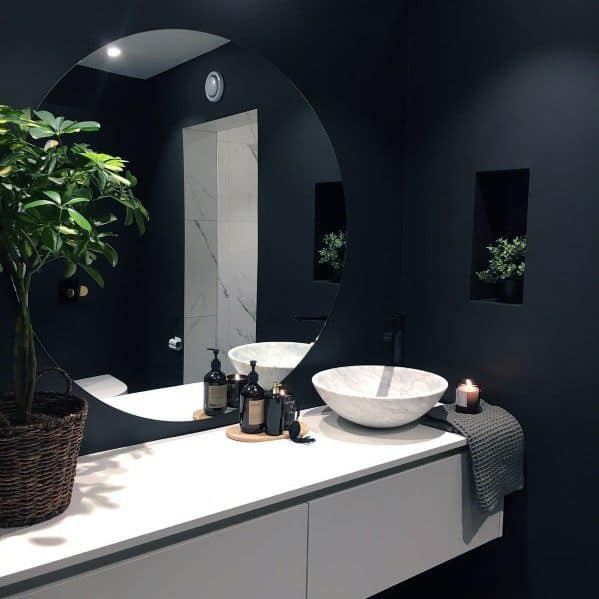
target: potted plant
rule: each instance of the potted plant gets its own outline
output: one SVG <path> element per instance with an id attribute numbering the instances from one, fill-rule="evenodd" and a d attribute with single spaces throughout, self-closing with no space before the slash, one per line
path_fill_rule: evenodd
<path id="1" fill-rule="evenodd" d="M 526 236 L 517 236 L 510 240 L 503 237 L 498 238 L 495 243 L 487 247 L 490 255 L 487 268 L 475 274 L 481 281 L 497 285 L 500 299 L 507 303 L 522 303 L 523 279 L 525 268 Z"/>
<path id="2" fill-rule="evenodd" d="M 347 241 L 347 235 L 343 230 L 336 231 L 325 234 L 322 239 L 322 246 L 319 252 L 319 263 L 328 265 L 333 273 L 333 280 L 337 282 L 340 280 L 340 275 L 344 265 L 345 259 L 345 253 Z"/>
<path id="3" fill-rule="evenodd" d="M 108 209 L 115 203 L 123 208 L 125 225 L 135 223 L 142 235 L 149 215 L 132 191 L 137 181 L 126 169 L 126 160 L 96 152 L 83 142 L 66 143 L 75 134 L 98 131 L 101 127 L 96 121 L 76 122 L 41 111 L 21 110 L 0 104 L 0 268 L 10 279 L 16 297 L 16 313 L 12 357 L 13 393 L 0 395 L 0 527 L 30 524 L 50 518 L 63 511 L 70 502 L 75 468 L 87 413 L 86 401 L 71 396 L 69 384 L 66 393 L 36 393 L 37 367 L 35 336 L 29 306 L 29 293 L 34 276 L 57 259 L 64 263 L 66 277 L 73 276 L 79 267 L 102 287 L 103 279 L 95 263 L 100 255 L 114 268 L 117 263 L 117 253 L 108 240 L 115 235 L 110 226 L 119 219 Z"/>

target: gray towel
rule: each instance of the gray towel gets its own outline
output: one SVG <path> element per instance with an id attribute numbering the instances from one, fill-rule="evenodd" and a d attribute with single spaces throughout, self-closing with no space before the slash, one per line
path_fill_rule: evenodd
<path id="1" fill-rule="evenodd" d="M 481 412 L 477 414 L 467 414 L 456 412 L 455 404 L 434 406 L 423 419 L 423 423 L 432 427 L 461 434 L 466 437 L 471 459 L 475 493 L 480 507 L 484 512 L 493 512 L 501 506 L 504 496 L 523 488 L 524 477 L 523 473 L 524 439 L 522 428 L 516 419 L 504 409 L 481 400 Z"/>

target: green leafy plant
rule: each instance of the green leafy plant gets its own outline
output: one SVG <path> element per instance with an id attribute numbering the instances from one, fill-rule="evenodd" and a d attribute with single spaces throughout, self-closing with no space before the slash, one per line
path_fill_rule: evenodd
<path id="1" fill-rule="evenodd" d="M 336 232 L 331 232 L 324 235 L 322 239 L 322 247 L 319 251 L 319 263 L 328 265 L 337 273 L 342 270 L 345 260 L 345 252 L 347 240 L 347 236 L 345 232 L 341 230 Z"/>
<path id="2" fill-rule="evenodd" d="M 495 243 L 487 246 L 490 255 L 488 266 L 485 270 L 476 273 L 476 276 L 482 281 L 489 283 L 495 283 L 499 280 L 514 279 L 519 279 L 523 277 L 525 270 L 526 236 L 517 236 L 510 240 L 502 237 L 498 238 Z"/>
<path id="3" fill-rule="evenodd" d="M 79 267 L 101 286 L 105 283 L 95 263 L 100 255 L 114 268 L 118 261 L 117 252 L 108 240 L 116 235 L 109 225 L 119 220 L 110 210 L 111 205 L 120 205 L 124 212 L 124 225 L 135 223 L 140 233 L 144 233 L 149 214 L 132 192 L 137 180 L 126 168 L 127 161 L 118 157 L 96 152 L 84 143 L 66 143 L 65 139 L 74 134 L 99 131 L 101 125 L 95 121 L 75 122 L 49 113 L 0 105 L 0 268 L 11 277 L 18 299 L 18 304 L 13 345 L 13 383 L 19 421 L 30 423 L 37 370 L 36 349 L 29 305 L 29 295 L 32 278 L 53 261 L 61 260 L 65 266 L 65 277 L 73 276 Z"/>

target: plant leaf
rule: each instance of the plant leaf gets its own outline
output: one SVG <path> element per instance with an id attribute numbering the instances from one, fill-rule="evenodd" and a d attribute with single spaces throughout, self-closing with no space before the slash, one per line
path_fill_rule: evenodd
<path id="1" fill-rule="evenodd" d="M 64 206 L 66 207 L 70 205 L 81 203 L 89 203 L 90 199 L 89 198 L 79 197 L 75 197 L 65 203 Z"/>
<path id="2" fill-rule="evenodd" d="M 63 133 L 77 133 L 83 131 L 89 132 L 98 131 L 101 127 L 100 123 L 93 121 L 80 121 L 72 124 L 63 129 Z"/>
<path id="3" fill-rule="evenodd" d="M 58 231 L 64 234 L 69 235 L 76 235 L 78 231 L 72 228 L 71 228 L 64 225 L 59 225 L 57 228 Z"/>
<path id="4" fill-rule="evenodd" d="M 51 128 L 41 126 L 37 124 L 30 129 L 29 128 L 29 133 L 33 139 L 37 140 L 52 137 L 56 134 Z"/>
<path id="5" fill-rule="evenodd" d="M 68 212 L 73 221 L 79 226 L 87 232 L 91 232 L 92 226 L 90 222 L 80 213 L 74 209 L 68 207 Z"/>
<path id="6" fill-rule="evenodd" d="M 56 204 L 59 206 L 61 205 L 61 197 L 59 193 L 55 191 L 49 190 L 51 191 L 44 191 L 43 193 L 48 197 Z"/>
<path id="7" fill-rule="evenodd" d="M 117 266 L 118 262 L 118 255 L 116 251 L 112 246 L 107 243 L 103 243 L 103 254 L 106 259 L 111 265 L 113 268 Z"/>
<path id="8" fill-rule="evenodd" d="M 64 276 L 66 278 L 70 278 L 76 274 L 77 268 L 78 268 L 76 264 L 69 260 L 65 261 Z"/>
<path id="9" fill-rule="evenodd" d="M 50 205 L 55 207 L 59 207 L 55 203 L 49 200 L 41 199 L 40 200 L 36 200 L 28 203 L 23 206 L 23 209 L 26 210 L 40 206 L 45 205 Z"/>
<path id="10" fill-rule="evenodd" d="M 92 267 L 87 265 L 81 264 L 81 268 L 102 288 L 104 287 L 104 280 L 101 274 L 97 270 Z"/>

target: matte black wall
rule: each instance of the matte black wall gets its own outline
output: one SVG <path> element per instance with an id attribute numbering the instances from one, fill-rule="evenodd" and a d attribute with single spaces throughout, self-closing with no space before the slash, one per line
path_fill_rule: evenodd
<path id="1" fill-rule="evenodd" d="M 146 171 L 146 200 L 154 223 L 149 233 L 150 251 L 153 263 L 149 301 L 152 306 L 150 314 L 163 314 L 170 318 L 161 318 L 152 332 L 152 372 L 170 364 L 172 369 L 170 384 L 179 384 L 182 379 L 181 355 L 168 350 L 164 340 L 183 331 L 176 329 L 183 309 L 184 273 L 183 205 L 184 183 L 182 129 L 253 109 L 258 109 L 258 263 L 257 340 L 313 341 L 313 332 L 294 317 L 306 313 L 329 313 L 337 293 L 337 287 L 312 280 L 314 213 L 314 186 L 316 182 L 338 180 L 341 175 L 331 143 L 316 114 L 291 82 L 271 64 L 253 53 L 231 43 L 149 80 L 150 90 L 146 107 L 155 125 L 147 139 L 149 158 Z M 207 74 L 214 69 L 221 72 L 225 81 L 225 92 L 220 103 L 211 103 L 205 98 L 203 85 Z"/>
<path id="2" fill-rule="evenodd" d="M 76 277 L 89 288 L 89 295 L 77 303 L 65 304 L 58 303 L 57 284 L 62 275 L 62 265 L 56 264 L 36 278 L 32 287 L 31 306 L 36 331 L 55 360 L 66 368 L 74 379 L 109 373 L 126 382 L 132 392 L 147 387 L 149 325 L 147 270 L 152 261 L 147 254 L 147 240 L 139 238 L 136 227 L 118 227 L 119 237 L 111 241 L 119 253 L 119 268 L 113 269 L 101 258 L 97 265 L 105 279 L 105 288 L 101 289 L 81 270 Z M 129 167 L 141 180 L 136 192 L 143 199 L 145 191 L 143 171 L 146 161 L 147 129 L 140 100 L 146 96 L 148 82 L 77 66 L 52 90 L 42 107 L 56 114 L 79 120 L 97 120 L 103 125 L 99 133 L 78 135 L 77 140 L 90 144 L 93 149 L 129 159 Z M 111 205 L 110 210 L 122 217 L 123 213 L 118 205 Z M 46 360 L 41 351 L 40 359 Z"/>
<path id="3" fill-rule="evenodd" d="M 464 596 L 462 583 L 466 580 L 472 597 L 539 597 L 584 596 L 590 592 L 597 526 L 589 527 L 596 511 L 597 467 L 599 320 L 598 234 L 599 212 L 599 18 L 596 2 L 460 2 L 414 2 L 411 14 L 408 126 L 404 196 L 402 306 L 407 318 L 407 364 L 437 371 L 453 382 L 466 375 L 478 379 L 488 400 L 506 407 L 520 419 L 525 430 L 527 453 L 527 491 L 507 501 L 506 538 L 473 556 L 463 568 L 448 568 L 434 575 L 461 590 L 448 596 Z M 469 301 L 470 274 L 476 171 L 530 168 L 526 271 L 523 306 L 515 306 Z"/>
<path id="4" fill-rule="evenodd" d="M 597 68 L 599 17 L 593 0 L 412 1 L 410 28 L 406 18 L 406 3 L 343 2 L 300 0 L 272 3 L 255 3 L 172 0 L 167 3 L 106 0 L 101 6 L 86 5 L 84 15 L 77 0 L 65 0 L 37 9 L 34 20 L 24 23 L 17 5 L 4 7 L 3 18 L 10 24 L 0 41 L 0 98 L 19 104 L 35 102 L 49 83 L 76 60 L 104 42 L 141 29 L 169 26 L 192 27 L 218 33 L 261 51 L 284 70 L 309 98 L 327 128 L 338 156 L 346 190 L 351 248 L 338 302 L 318 345 L 294 376 L 308 398 L 310 373 L 335 364 L 389 359 L 381 334 L 383 320 L 398 309 L 401 248 L 405 250 L 402 309 L 407 313 L 408 363 L 439 370 L 453 380 L 468 373 L 479 378 L 488 398 L 511 409 L 524 422 L 528 451 L 528 490 L 507 502 L 506 537 L 390 591 L 388 596 L 427 597 L 435 590 L 445 597 L 539 597 L 587 596 L 593 592 L 596 478 L 597 382 L 590 377 L 596 368 L 599 336 L 596 232 L 598 185 Z M 524 305 L 520 307 L 468 303 L 475 170 L 531 167 L 528 233 L 530 246 Z M 408 32 L 411 38 L 409 142 L 405 170 L 403 163 Z M 399 212 L 402 190 L 406 195 L 405 224 Z M 372 94 L 372 82 L 382 82 L 380 95 Z M 46 51 L 49 30 L 54 32 L 51 52 Z M 408 180 L 401 190 L 402 172 Z"/>
<path id="5" fill-rule="evenodd" d="M 337 294 L 337 285 L 313 280 L 314 190 L 316 182 L 340 180 L 339 168 L 332 146 L 317 116 L 295 86 L 271 63 L 231 43 L 146 81 L 76 66 L 51 90 L 42 107 L 81 120 L 95 119 L 103 123 L 100 133 L 81 137 L 96 149 L 127 157 L 130 167 L 140 182 L 136 192 L 152 215 L 146 235 L 140 240 L 132 227 L 115 242 L 121 260 L 115 271 L 101 260 L 99 269 L 106 274 L 106 288 L 101 290 L 83 274 L 79 276 L 90 289 L 90 295 L 76 304 L 60 305 L 56 298 L 56 284 L 61 275 L 58 267 L 36 279 L 31 299 L 37 330 L 56 361 L 66 367 L 74 378 L 110 373 L 127 382 L 130 392 L 182 383 L 184 354 L 168 350 L 167 340 L 175 334 L 183 337 L 184 271 L 184 184 L 182 128 L 253 109 L 258 109 L 259 135 L 258 181 L 259 233 L 257 340 L 313 341 L 320 323 L 298 322 L 296 316 L 329 314 Z M 210 70 L 220 70 L 226 81 L 226 93 L 220 103 L 210 103 L 205 97 L 202 84 Z"/>

